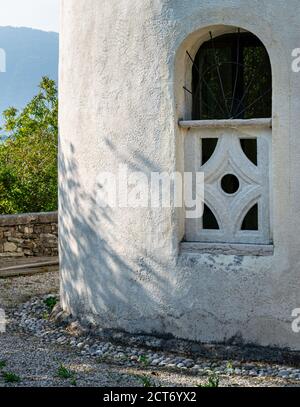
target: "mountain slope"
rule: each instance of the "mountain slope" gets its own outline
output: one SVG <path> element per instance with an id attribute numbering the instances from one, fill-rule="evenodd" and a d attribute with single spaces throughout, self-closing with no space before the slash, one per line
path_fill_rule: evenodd
<path id="1" fill-rule="evenodd" d="M 57 33 L 40 31 L 28 28 L 0 27 L 0 48 L 4 49 L 6 56 L 6 73 L 0 73 L 0 122 L 2 122 L 2 112 L 11 105 L 21 109 L 37 92 L 37 88 L 42 76 L 47 76 L 57 81 L 58 73 L 58 46 L 59 38 Z"/>

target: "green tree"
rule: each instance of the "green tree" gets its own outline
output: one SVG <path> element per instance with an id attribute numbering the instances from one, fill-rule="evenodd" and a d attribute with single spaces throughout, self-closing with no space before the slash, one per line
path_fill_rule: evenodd
<path id="1" fill-rule="evenodd" d="M 38 94 L 20 111 L 13 107 L 8 108 L 3 114 L 4 118 L 4 125 L 2 130 L 6 134 L 0 146 L 0 212 L 9 214 L 14 213 L 48 211 L 57 210 L 57 155 L 58 133 L 58 100 L 56 82 L 44 76 L 39 86 Z"/>

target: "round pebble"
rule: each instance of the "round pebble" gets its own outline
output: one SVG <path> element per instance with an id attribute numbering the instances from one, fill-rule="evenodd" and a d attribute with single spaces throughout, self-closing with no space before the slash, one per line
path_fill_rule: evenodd
<path id="1" fill-rule="evenodd" d="M 142 347 L 137 347 L 138 339 L 135 337 L 133 341 L 135 345 L 131 346 L 114 345 L 113 343 L 102 341 L 89 335 L 82 330 L 79 323 L 72 321 L 72 325 L 78 327 L 81 334 L 77 337 L 73 337 L 63 328 L 58 326 L 47 317 L 49 310 L 44 301 L 48 296 L 32 300 L 21 306 L 18 310 L 11 313 L 11 318 L 13 322 L 12 326 L 14 330 L 22 329 L 42 338 L 46 342 L 52 342 L 62 346 L 67 344 L 73 348 L 77 348 L 80 353 L 86 357 L 110 357 L 123 364 L 129 366 L 133 366 L 137 363 L 157 367 L 166 367 L 174 369 L 188 369 L 195 374 L 201 376 L 208 376 L 212 374 L 220 375 L 224 374 L 229 375 L 259 377 L 279 377 L 283 379 L 292 379 L 300 382 L 300 369 L 283 366 L 277 364 L 247 363 L 242 363 L 238 361 L 223 360 L 211 362 L 198 358 L 187 358 L 161 351 L 161 352 L 142 349 Z M 146 343 L 150 346 L 159 346 L 161 343 L 161 339 L 151 338 Z"/>

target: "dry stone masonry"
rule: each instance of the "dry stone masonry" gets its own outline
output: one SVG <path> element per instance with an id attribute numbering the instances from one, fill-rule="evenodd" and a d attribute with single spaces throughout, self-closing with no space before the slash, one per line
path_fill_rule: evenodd
<path id="1" fill-rule="evenodd" d="M 50 213 L 29 214 L 15 215 L 6 215 L 0 216 L 0 263 L 2 258 L 25 257 L 31 257 L 58 256 L 58 235 L 57 214 L 55 211 Z"/>

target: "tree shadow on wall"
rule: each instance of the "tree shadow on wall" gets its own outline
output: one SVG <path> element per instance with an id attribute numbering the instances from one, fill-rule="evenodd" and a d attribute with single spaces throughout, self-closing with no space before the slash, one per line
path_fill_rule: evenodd
<path id="1" fill-rule="evenodd" d="M 115 222 L 115 208 L 100 207 L 96 200 L 97 190 L 100 186 L 96 182 L 92 192 L 86 192 L 85 186 L 80 182 L 80 178 L 75 149 L 71 143 L 69 155 L 61 151 L 59 164 L 60 176 L 60 204 L 59 213 L 60 235 L 61 289 L 64 308 L 74 315 L 87 322 L 111 329 L 125 330 L 129 332 L 154 334 L 158 333 L 167 333 L 168 329 L 166 319 L 168 312 L 165 305 L 165 298 L 172 298 L 173 277 L 171 272 L 167 275 L 160 272 L 165 267 L 164 260 L 159 253 L 154 256 L 155 250 L 147 251 L 147 246 L 136 236 L 131 236 L 128 230 L 126 236 L 119 235 L 121 228 Z M 136 160 L 133 164 L 108 141 L 107 146 L 112 149 L 115 155 L 119 154 L 119 162 L 124 163 L 136 171 L 142 171 L 146 173 L 160 170 L 155 164 L 141 154 L 135 155 Z M 126 253 L 131 253 L 127 258 Z M 144 238 L 141 233 L 140 239 Z"/>

